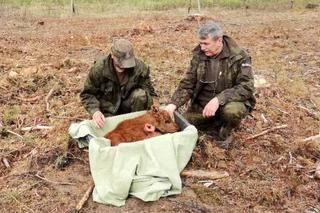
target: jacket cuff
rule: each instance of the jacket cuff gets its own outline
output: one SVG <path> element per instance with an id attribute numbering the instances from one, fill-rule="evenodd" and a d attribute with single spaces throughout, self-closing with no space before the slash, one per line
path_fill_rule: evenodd
<path id="1" fill-rule="evenodd" d="M 219 94 L 216 96 L 218 100 L 220 106 L 221 105 L 225 105 L 226 104 L 226 100 L 225 96 L 220 93 L 221 94 Z"/>
<path id="2" fill-rule="evenodd" d="M 91 114 L 91 116 L 96 112 L 101 110 L 98 108 L 93 108 L 87 111 Z"/>

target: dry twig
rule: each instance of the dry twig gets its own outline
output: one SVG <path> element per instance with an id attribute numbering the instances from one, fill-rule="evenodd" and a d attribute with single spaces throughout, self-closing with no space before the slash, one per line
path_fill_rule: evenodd
<path id="1" fill-rule="evenodd" d="M 262 132 L 255 135 L 249 137 L 244 140 L 250 140 L 261 136 L 268 133 L 278 129 L 286 128 L 288 126 L 286 125 L 282 125 L 274 127 L 273 127 Z"/>
<path id="2" fill-rule="evenodd" d="M 87 119 L 76 117 L 62 116 L 51 115 L 50 113 L 50 116 L 49 114 L 50 118 L 56 119 L 60 119 L 73 120 L 79 120 L 82 121 Z"/>
<path id="3" fill-rule="evenodd" d="M 317 118 L 318 115 L 317 114 L 314 110 L 311 110 L 303 106 L 300 105 L 296 106 L 304 110 L 311 116 L 315 118 Z"/>
<path id="4" fill-rule="evenodd" d="M 55 88 L 55 85 L 49 92 L 45 98 L 46 106 L 46 111 L 49 112 L 50 107 L 49 100 L 51 97 Z"/>
<path id="5" fill-rule="evenodd" d="M 40 96 L 36 96 L 31 98 L 15 97 L 15 98 L 21 101 L 28 102 L 33 102 L 38 100 L 41 99 L 42 96 L 38 95 Z"/>
<path id="6" fill-rule="evenodd" d="M 10 130 L 5 130 L 5 131 L 14 135 L 22 139 L 23 139 L 23 135 L 22 137 L 21 135 Z"/>
<path id="7" fill-rule="evenodd" d="M 288 162 L 289 165 L 293 164 L 293 159 L 294 159 L 291 152 L 289 152 L 289 164 Z"/>
<path id="8" fill-rule="evenodd" d="M 89 187 L 85 193 L 82 197 L 80 201 L 78 203 L 75 208 L 77 211 L 81 210 L 81 209 L 90 196 L 91 193 L 94 187 L 94 184 L 92 183 L 91 182 Z"/>
<path id="9" fill-rule="evenodd" d="M 261 118 L 264 124 L 267 124 L 268 122 L 268 121 L 265 117 L 263 113 L 261 113 Z"/>
<path id="10" fill-rule="evenodd" d="M 2 160 L 2 161 L 6 167 L 6 168 L 10 169 L 11 167 L 7 158 L 4 157 Z"/>
<path id="11" fill-rule="evenodd" d="M 29 155 L 33 155 L 32 156 L 36 154 L 37 153 L 38 153 L 37 149 L 39 148 L 37 147 L 33 149 L 28 153 L 24 155 L 23 154 L 23 158 L 25 158 L 29 156 Z"/>
<path id="12" fill-rule="evenodd" d="M 289 113 L 283 110 L 276 106 L 270 106 L 273 108 L 279 111 L 284 114 L 288 115 Z"/>
<path id="13" fill-rule="evenodd" d="M 312 136 L 311 136 L 307 138 L 304 139 L 303 142 L 312 141 L 316 141 L 314 140 L 320 139 L 320 134 Z"/>
<path id="14" fill-rule="evenodd" d="M 77 184 L 66 182 L 58 182 L 49 180 L 46 178 L 39 175 L 39 173 L 38 173 L 34 175 L 36 177 L 47 182 L 55 184 L 66 185 L 75 185 Z"/>
<path id="15" fill-rule="evenodd" d="M 37 126 L 29 127 L 24 127 L 20 129 L 23 131 L 27 131 L 36 130 L 51 129 L 53 128 L 53 126 L 49 126 L 35 125 Z"/>
<path id="16" fill-rule="evenodd" d="M 229 176 L 229 173 L 225 171 L 214 171 L 194 170 L 185 170 L 181 172 L 181 176 L 186 177 L 194 177 L 204 179 L 211 179 L 211 180 L 224 178 Z"/>

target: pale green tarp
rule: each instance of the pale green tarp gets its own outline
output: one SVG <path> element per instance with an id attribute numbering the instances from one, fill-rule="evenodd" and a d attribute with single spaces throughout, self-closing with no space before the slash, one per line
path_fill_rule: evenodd
<path id="1" fill-rule="evenodd" d="M 114 147 L 110 147 L 110 141 L 104 138 L 105 133 L 111 131 L 121 121 L 135 117 L 145 113 L 145 111 L 132 113 L 107 118 L 103 129 L 98 129 L 94 128 L 90 120 L 72 124 L 69 130 L 70 135 L 78 141 L 81 148 L 87 144 L 82 139 L 88 134 L 93 136 L 89 143 L 89 157 L 91 172 L 95 185 L 93 193 L 93 200 L 100 203 L 109 204 L 120 206 L 124 205 L 127 197 L 132 195 L 144 201 L 154 201 L 166 196 L 181 193 L 182 185 L 180 177 L 180 173 L 187 164 L 190 158 L 198 137 L 197 129 L 191 125 L 187 127 L 182 131 L 176 133 L 163 135 L 134 143 L 124 143 Z"/>

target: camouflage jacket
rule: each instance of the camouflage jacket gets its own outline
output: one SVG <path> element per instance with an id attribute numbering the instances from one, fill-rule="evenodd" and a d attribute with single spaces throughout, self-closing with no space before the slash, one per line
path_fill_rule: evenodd
<path id="1" fill-rule="evenodd" d="M 106 115 L 107 114 L 116 114 L 118 110 L 122 100 L 128 97 L 132 90 L 140 88 L 148 92 L 150 95 L 155 96 L 156 94 L 150 80 L 150 71 L 148 67 L 140 60 L 136 58 L 136 66 L 128 71 L 128 82 L 122 87 L 121 87 L 113 66 L 112 61 L 110 53 L 108 56 L 97 61 L 94 64 L 90 69 L 88 76 L 84 84 L 84 86 L 80 94 L 80 98 L 82 103 L 87 111 L 91 114 L 99 110 Z"/>
<path id="2" fill-rule="evenodd" d="M 254 80 L 251 65 L 251 58 L 247 53 L 236 44 L 234 40 L 227 36 L 223 36 L 224 44 L 225 44 L 223 48 L 228 48 L 229 56 L 221 58 L 221 75 L 217 81 L 215 91 L 220 105 L 224 105 L 229 102 L 244 102 L 251 110 L 255 105 L 256 101 L 254 95 Z M 189 68 L 171 99 L 171 103 L 175 104 L 178 108 L 191 99 L 191 104 L 196 100 L 204 84 L 199 81 L 204 78 L 203 77 L 207 68 L 209 58 L 202 52 L 199 44 L 193 51 L 193 57 Z"/>

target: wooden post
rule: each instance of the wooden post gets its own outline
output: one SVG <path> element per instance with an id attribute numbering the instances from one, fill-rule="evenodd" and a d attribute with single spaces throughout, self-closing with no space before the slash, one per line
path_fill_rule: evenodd
<path id="1" fill-rule="evenodd" d="M 75 2 L 74 1 L 76 0 L 70 0 L 70 16 L 74 16 L 75 14 Z"/>

